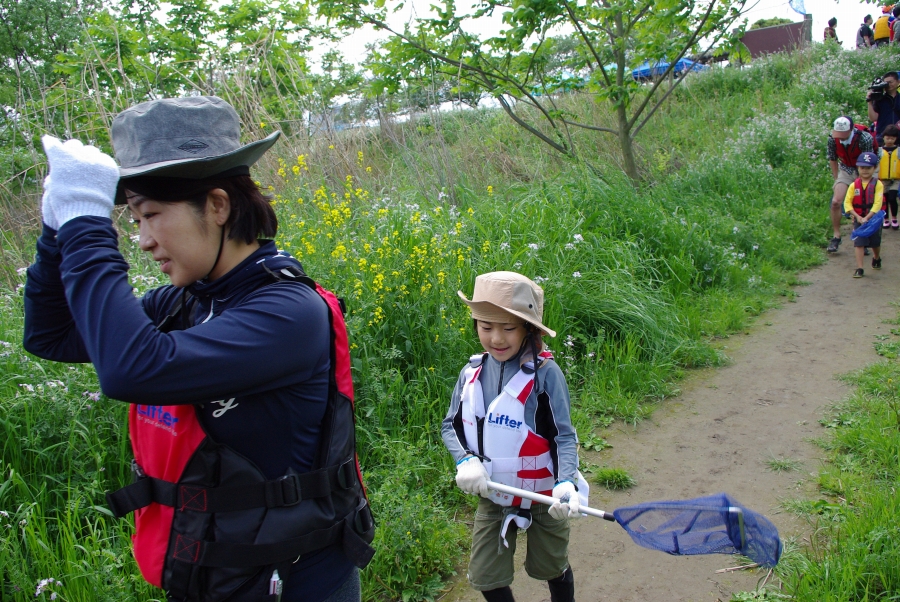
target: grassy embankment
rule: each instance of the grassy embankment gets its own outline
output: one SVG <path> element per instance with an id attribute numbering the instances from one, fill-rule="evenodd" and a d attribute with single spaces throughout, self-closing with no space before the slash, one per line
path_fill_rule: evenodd
<path id="1" fill-rule="evenodd" d="M 550 343 L 570 382 L 576 426 L 583 442 L 595 441 L 613 420 L 638 421 L 671 391 L 683 369 L 722 363 L 712 341 L 744 327 L 753 316 L 788 295 L 796 272 L 821 260 L 827 229 L 828 171 L 822 154 L 829 122 L 838 113 L 863 111 L 861 91 L 868 80 L 894 62 L 893 51 L 830 54 L 817 47 L 804 54 L 764 61 L 743 72 L 717 69 L 691 80 L 658 115 L 639 139 L 648 181 L 635 190 L 611 165 L 611 141 L 596 137 L 595 171 L 561 161 L 494 111 L 431 115 L 387 131 L 354 133 L 306 146 L 290 139 L 280 146 L 281 162 L 256 176 L 272 186 L 281 222 L 279 244 L 301 258 L 310 275 L 347 298 L 357 392 L 360 453 L 379 527 L 376 558 L 363 575 L 367 599 L 427 599 L 465 556 L 466 528 L 455 516 L 470 501 L 454 490 L 451 465 L 437 433 L 452 385 L 465 358 L 478 348 L 456 289 L 470 292 L 476 273 L 512 268 L 540 280 L 547 293 L 546 323 L 560 332 Z M 124 405 L 101 396 L 92 368 L 43 362 L 22 352 L 21 270 L 32 253 L 33 231 L 4 233 L 2 266 L 8 282 L 0 293 L 0 444 L 3 450 L 0 484 L 0 597 L 20 600 L 57 596 L 66 600 L 145 600 L 162 595 L 141 581 L 128 550 L 129 523 L 112 520 L 104 509 L 102 493 L 129 481 Z M 159 284 L 159 275 L 124 231 L 121 241 L 138 292 Z M 566 100 L 602 112 L 583 95 Z"/>

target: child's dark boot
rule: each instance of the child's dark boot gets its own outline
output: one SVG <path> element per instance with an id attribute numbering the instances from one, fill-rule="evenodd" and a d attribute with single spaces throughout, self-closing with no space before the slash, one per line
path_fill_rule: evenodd
<path id="1" fill-rule="evenodd" d="M 481 592 L 487 602 L 515 602 L 510 586 L 505 587 L 498 588 L 491 590 Z"/>
<path id="2" fill-rule="evenodd" d="M 547 581 L 550 590 L 551 602 L 574 602 L 574 575 L 570 566 L 560 577 Z"/>

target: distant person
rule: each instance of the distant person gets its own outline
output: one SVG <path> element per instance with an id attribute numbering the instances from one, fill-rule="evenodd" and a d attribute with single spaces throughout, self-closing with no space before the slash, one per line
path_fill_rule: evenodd
<path id="1" fill-rule="evenodd" d="M 864 152 L 857 158 L 857 167 L 859 176 L 848 189 L 843 204 L 844 212 L 850 215 L 855 230 L 865 224 L 881 209 L 883 198 L 883 184 L 874 177 L 878 160 L 875 154 L 871 152 Z M 858 237 L 853 240 L 857 267 L 852 277 L 859 278 L 864 276 L 863 262 L 865 248 L 871 248 L 873 256 L 871 268 L 881 270 L 882 262 L 880 255 L 881 235 L 881 228 L 877 228 L 871 235 Z"/>
<path id="2" fill-rule="evenodd" d="M 833 229 L 833 236 L 827 248 L 827 253 L 836 253 L 841 243 L 841 234 L 840 229 L 843 204 L 848 189 L 859 176 L 856 165 L 858 157 L 864 152 L 872 152 L 874 139 L 868 132 L 857 129 L 849 116 L 840 116 L 833 122 L 833 129 L 827 140 L 827 154 L 834 181 L 830 212 Z"/>
<path id="3" fill-rule="evenodd" d="M 856 43 L 857 48 L 869 48 L 873 46 L 874 34 L 871 28 L 872 20 L 872 15 L 866 15 L 863 22 L 857 32 Z"/>
<path id="4" fill-rule="evenodd" d="M 543 324 L 544 291 L 531 280 L 517 273 L 500 271 L 477 276 L 471 301 L 458 293 L 471 310 L 474 327 L 484 351 L 468 359 L 453 390 L 450 407 L 441 427 L 442 437 L 457 466 L 456 483 L 464 492 L 480 496 L 475 516 L 468 581 L 489 602 L 515 602 L 510 585 L 513 581 L 517 529 L 527 530 L 526 574 L 535 579 L 548 582 L 552 602 L 574 602 L 574 576 L 568 560 L 569 523 L 580 516 L 579 507 L 587 502 L 588 486 L 578 470 L 578 441 L 571 419 L 570 397 L 563 372 L 545 348 L 541 337 L 557 335 Z M 548 495 L 559 500 L 550 507 L 489 489 L 487 479 L 495 482 Z"/>
<path id="5" fill-rule="evenodd" d="M 900 42 L 900 31 L 898 31 L 898 23 L 900 23 L 900 4 L 896 4 L 893 9 L 892 14 L 894 18 L 891 24 L 891 42 L 895 44 Z"/>
<path id="6" fill-rule="evenodd" d="M 879 164 L 878 177 L 883 186 L 886 210 L 882 228 L 900 229 L 900 223 L 897 218 L 898 208 L 898 190 L 900 190 L 900 149 L 897 144 L 900 140 L 900 128 L 893 124 L 889 124 L 883 132 L 883 145 L 878 149 Z"/>
<path id="7" fill-rule="evenodd" d="M 882 94 L 870 89 L 866 94 L 868 118 L 875 123 L 876 137 L 880 145 L 882 133 L 889 124 L 896 124 L 900 119 L 900 94 L 897 93 L 900 86 L 900 74 L 895 71 L 888 71 L 881 77 L 887 86 Z"/>
<path id="8" fill-rule="evenodd" d="M 889 44 L 890 38 L 892 14 L 891 13 L 893 6 L 886 6 L 882 8 L 882 14 L 875 23 L 873 32 L 874 44 L 878 47 Z"/>
<path id="9" fill-rule="evenodd" d="M 831 40 L 839 44 L 841 44 L 837 37 L 836 30 L 837 19 L 833 17 L 828 22 L 828 24 L 824 31 L 824 41 L 827 42 Z"/>

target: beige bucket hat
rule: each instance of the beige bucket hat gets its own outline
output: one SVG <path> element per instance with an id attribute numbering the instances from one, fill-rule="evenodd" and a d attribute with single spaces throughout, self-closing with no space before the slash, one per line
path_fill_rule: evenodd
<path id="1" fill-rule="evenodd" d="M 459 297 L 470 307 L 473 319 L 491 322 L 508 322 L 510 314 L 519 318 L 533 325 L 549 336 L 555 337 L 557 333 L 541 323 L 544 299 L 543 290 L 534 282 L 521 274 L 505 271 L 497 271 L 476 276 L 472 300 L 467 299 L 462 291 L 458 291 Z"/>

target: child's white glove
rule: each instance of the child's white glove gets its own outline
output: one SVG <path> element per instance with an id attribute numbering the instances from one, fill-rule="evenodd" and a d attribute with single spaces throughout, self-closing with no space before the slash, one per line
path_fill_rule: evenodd
<path id="1" fill-rule="evenodd" d="M 87 216 L 109 217 L 113 208 L 115 195 L 119 178 L 119 170 L 114 159 L 93 146 L 87 146 L 74 139 L 63 142 L 52 136 L 44 135 L 42 141 L 50 167 L 50 176 L 45 180 L 42 210 L 45 220 L 49 217 L 56 224 L 46 223 L 57 230 L 74 217 Z"/>
<path id="2" fill-rule="evenodd" d="M 548 513 L 556 520 L 561 520 L 567 518 L 577 518 L 581 516 L 579 511 L 580 505 L 579 497 L 574 484 L 569 481 L 562 481 L 554 486 L 552 493 L 552 497 L 559 500 L 549 507 Z"/>
<path id="3" fill-rule="evenodd" d="M 456 482 L 459 488 L 466 493 L 484 497 L 488 497 L 489 493 L 489 489 L 487 483 L 488 474 L 480 459 L 474 456 L 469 456 L 457 464 L 457 469 Z"/>

